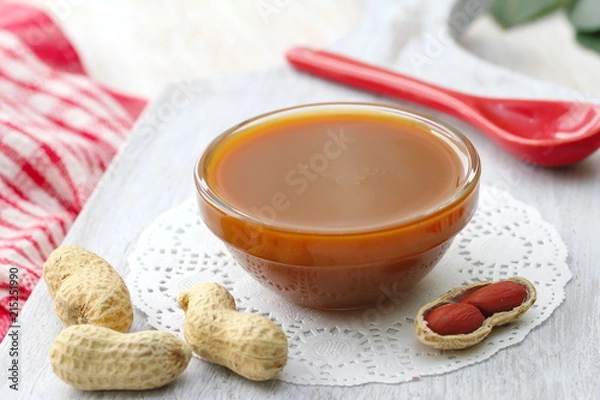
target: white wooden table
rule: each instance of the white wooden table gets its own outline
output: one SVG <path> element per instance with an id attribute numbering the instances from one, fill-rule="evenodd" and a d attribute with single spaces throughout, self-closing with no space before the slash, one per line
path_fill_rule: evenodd
<path id="1" fill-rule="evenodd" d="M 445 375 L 422 378 L 418 381 L 395 385 L 373 384 L 354 387 L 301 386 L 278 382 L 253 383 L 195 359 L 177 381 L 162 389 L 141 393 L 83 393 L 69 387 L 52 374 L 46 353 L 62 325 L 53 312 L 51 299 L 43 282 L 38 285 L 22 312 L 20 336 L 20 392 L 8 390 L 7 380 L 0 387 L 0 399 L 35 398 L 55 399 L 78 398 L 300 398 L 523 399 L 600 399 L 600 346 L 600 297 L 597 292 L 600 285 L 600 153 L 575 166 L 551 170 L 524 165 L 499 150 L 474 129 L 454 119 L 440 115 L 445 120 L 464 130 L 478 148 L 483 162 L 483 181 L 509 191 L 513 196 L 538 208 L 544 218 L 556 226 L 570 250 L 570 264 L 574 277 L 566 289 L 566 300 L 546 322 L 529 334 L 521 344 L 507 348 L 486 361 Z M 148 109 L 68 235 L 65 243 L 76 243 L 106 257 L 123 275 L 127 274 L 125 261 L 141 231 L 162 212 L 178 204 L 193 194 L 192 165 L 210 138 L 237 122 L 261 112 L 294 104 L 332 100 L 393 102 L 298 74 L 282 64 L 269 68 L 189 85 L 173 84 Z M 459 89 L 476 93 L 530 97 L 579 98 L 577 93 L 485 64 L 456 45 L 449 44 L 427 64 L 416 70 L 412 55 L 426 52 L 426 34 L 442 29 L 450 11 L 448 1 L 430 2 L 427 11 L 416 1 L 390 1 L 377 2 L 378 7 L 364 12 L 363 22 L 352 29 L 349 35 L 333 45 L 334 49 Z M 0 346 L 0 365 L 5 372 L 9 362 L 9 344 L 5 340 Z M 187 102 L 177 105 L 172 102 L 172 94 L 183 91 L 190 95 Z M 144 317 L 137 311 L 133 330 L 149 329 Z"/>

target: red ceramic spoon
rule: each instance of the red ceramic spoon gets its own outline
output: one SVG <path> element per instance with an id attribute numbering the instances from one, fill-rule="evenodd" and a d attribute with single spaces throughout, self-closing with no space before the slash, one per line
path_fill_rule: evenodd
<path id="1" fill-rule="evenodd" d="M 298 69 L 342 84 L 412 102 L 441 111 L 459 118 L 478 128 L 504 149 L 515 156 L 529 163 L 545 166 L 560 166 L 575 163 L 591 155 L 600 147 L 600 106 L 575 102 L 490 98 L 471 95 L 443 88 L 394 72 L 325 51 L 315 51 L 305 48 L 292 48 L 286 55 L 288 61 Z"/>

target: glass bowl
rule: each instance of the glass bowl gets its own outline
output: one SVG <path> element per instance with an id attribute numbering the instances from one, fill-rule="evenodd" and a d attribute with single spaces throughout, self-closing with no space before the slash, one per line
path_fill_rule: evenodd
<path id="1" fill-rule="evenodd" d="M 428 116 L 389 106 L 364 103 L 322 103 L 305 105 L 280 110 L 261 115 L 234 126 L 213 140 L 200 157 L 195 166 L 194 175 L 200 214 L 207 227 L 222 240 L 238 263 L 261 284 L 295 303 L 312 308 L 335 310 L 364 308 L 392 300 L 396 305 L 408 291 L 436 266 L 450 245 L 453 238 L 469 221 L 477 208 L 480 173 L 480 160 L 475 148 L 467 138 L 455 129 Z M 327 121 L 342 118 L 367 124 L 380 118 L 398 129 L 398 134 L 407 128 L 417 133 L 419 138 L 442 144 L 450 149 L 452 161 L 460 166 L 460 174 L 452 183 L 452 190 L 426 209 L 419 209 L 403 218 L 391 218 L 389 222 L 375 226 L 332 228 L 313 221 L 310 226 L 294 225 L 273 217 L 278 205 L 266 206 L 259 211 L 242 207 L 225 198 L 216 178 L 219 174 L 219 159 L 249 138 L 296 121 L 315 121 L 316 127 L 322 121 L 323 129 L 327 128 Z M 291 145 L 266 154 L 255 154 L 263 161 L 271 155 L 285 158 L 287 151 L 292 159 L 298 145 Z M 263 190 L 260 176 L 252 188 L 257 191 Z M 353 157 L 360 157 L 360 147 L 353 150 Z M 419 169 L 418 161 L 413 160 L 415 171 Z M 254 169 L 253 162 L 249 162 L 247 168 Z"/>

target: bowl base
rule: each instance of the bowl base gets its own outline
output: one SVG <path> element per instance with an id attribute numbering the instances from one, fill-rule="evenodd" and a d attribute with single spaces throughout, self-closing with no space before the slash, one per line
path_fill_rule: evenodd
<path id="1" fill-rule="evenodd" d="M 398 304 L 410 294 L 410 290 L 438 264 L 453 240 L 449 240 L 423 253 L 399 260 L 356 266 L 298 266 L 265 260 L 241 251 L 231 246 L 227 247 L 238 263 L 260 283 L 265 287 L 299 305 L 320 310 L 354 310 L 372 307 L 384 307 L 389 303 Z"/>

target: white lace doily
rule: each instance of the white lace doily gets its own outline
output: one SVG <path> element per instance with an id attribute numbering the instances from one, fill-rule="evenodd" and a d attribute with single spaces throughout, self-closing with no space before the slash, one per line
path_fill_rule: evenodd
<path id="1" fill-rule="evenodd" d="M 218 281 L 233 293 L 240 310 L 265 315 L 281 325 L 289 339 L 289 361 L 277 378 L 290 383 L 346 386 L 374 382 L 397 383 L 417 379 L 422 376 L 446 373 L 489 358 L 503 348 L 522 341 L 530 330 L 548 318 L 564 298 L 564 287 L 571 277 L 566 261 L 568 250 L 554 228 L 543 220 L 536 209 L 516 200 L 504 191 L 483 186 L 479 207 L 471 223 L 458 235 L 440 263 L 410 294 L 401 297 L 392 293 L 379 307 L 349 312 L 324 312 L 297 306 L 264 288 L 237 265 L 220 241 L 200 221 L 195 200 L 191 199 L 160 216 L 141 236 L 128 261 L 131 272 L 127 280 L 135 306 L 147 314 L 149 323 L 158 329 L 180 335 L 184 316 L 175 299 L 184 289 L 201 282 Z M 421 306 L 452 288 L 481 280 L 500 280 L 515 275 L 525 276 L 538 288 L 538 301 L 518 322 L 498 328 L 483 342 L 469 349 L 460 351 L 439 351 L 421 344 L 414 334 L 413 317 Z"/>

